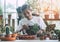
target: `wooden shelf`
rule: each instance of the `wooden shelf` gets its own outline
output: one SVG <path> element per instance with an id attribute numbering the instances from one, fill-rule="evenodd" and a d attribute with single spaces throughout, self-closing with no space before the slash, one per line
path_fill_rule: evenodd
<path id="1" fill-rule="evenodd" d="M 60 20 L 59 15 L 60 14 L 56 14 L 55 16 L 54 14 L 54 19 L 50 18 L 52 19 L 49 19 L 49 15 L 45 15 L 45 20 L 54 20 L 52 21 L 56 20 L 54 21 L 59 20 Z"/>
<path id="2" fill-rule="evenodd" d="M 60 19 L 43 19 L 46 20 L 53 21 L 60 20 Z"/>

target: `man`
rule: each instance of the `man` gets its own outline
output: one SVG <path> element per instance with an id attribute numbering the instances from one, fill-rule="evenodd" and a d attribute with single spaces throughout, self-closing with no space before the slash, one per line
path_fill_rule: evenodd
<path id="1" fill-rule="evenodd" d="M 18 27 L 17 31 L 22 30 L 24 30 L 26 32 L 25 30 L 30 28 L 27 26 L 33 26 L 31 25 L 38 24 L 40 28 L 40 29 L 45 30 L 46 28 L 46 26 L 42 18 L 41 17 L 33 16 L 32 17 L 32 12 L 29 5 L 23 5 L 22 8 L 23 13 L 25 17 L 26 18 L 21 19 L 19 22 L 19 29 Z M 38 32 L 38 31 L 37 30 L 37 32 Z"/>

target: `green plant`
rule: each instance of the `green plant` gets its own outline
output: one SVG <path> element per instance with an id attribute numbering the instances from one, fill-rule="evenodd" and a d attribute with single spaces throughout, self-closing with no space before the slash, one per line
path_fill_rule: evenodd
<path id="1" fill-rule="evenodd" d="M 34 24 L 32 29 L 36 34 L 37 32 L 38 30 L 39 32 L 39 26 L 36 24 Z"/>
<path id="2" fill-rule="evenodd" d="M 13 32 L 14 32 L 14 28 L 10 26 L 10 31 Z"/>
<path id="3" fill-rule="evenodd" d="M 60 34 L 60 30 L 54 30 L 54 31 L 57 35 Z"/>
<path id="4" fill-rule="evenodd" d="M 2 9 L 0 5 L 0 14 L 2 14 Z"/>
<path id="5" fill-rule="evenodd" d="M 1 27 L 1 31 L 2 33 L 6 32 L 6 30 L 5 25 L 2 29 Z M 14 28 L 10 26 L 9 29 L 12 33 L 14 32 Z"/>
<path id="6" fill-rule="evenodd" d="M 38 32 L 36 31 L 39 31 L 39 26 L 36 24 L 32 25 L 34 26 L 29 26 L 29 28 L 26 32 L 29 34 L 27 35 L 34 35 Z"/>
<path id="7" fill-rule="evenodd" d="M 60 30 L 55 30 L 56 35 L 57 34 L 59 42 L 60 40 Z"/>
<path id="8" fill-rule="evenodd" d="M 9 29 L 9 27 L 6 27 L 6 35 L 10 34 Z"/>
<path id="9" fill-rule="evenodd" d="M 2 29 L 1 27 L 1 32 L 4 33 L 5 31 L 5 27 L 3 27 Z"/>

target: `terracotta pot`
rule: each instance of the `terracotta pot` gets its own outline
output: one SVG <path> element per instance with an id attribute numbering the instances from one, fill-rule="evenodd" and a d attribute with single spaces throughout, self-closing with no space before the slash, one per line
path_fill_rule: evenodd
<path id="1" fill-rule="evenodd" d="M 45 19 L 49 19 L 49 15 L 45 15 Z"/>
<path id="2" fill-rule="evenodd" d="M 35 36 L 29 35 L 21 35 L 20 34 L 19 39 L 30 40 L 35 39 Z"/>
<path id="3" fill-rule="evenodd" d="M 0 40 L 2 37 L 3 36 L 0 36 Z"/>
<path id="4" fill-rule="evenodd" d="M 54 15 L 55 19 L 59 19 L 59 14 L 56 14 Z"/>
<path id="5" fill-rule="evenodd" d="M 2 37 L 1 40 L 4 41 L 12 41 L 17 39 L 14 37 Z"/>
<path id="6" fill-rule="evenodd" d="M 16 33 L 11 35 L 13 36 L 11 37 L 15 37 L 19 34 Z"/>
<path id="7" fill-rule="evenodd" d="M 40 40 L 44 40 L 45 38 L 46 37 L 42 36 L 41 35 Z"/>
<path id="8" fill-rule="evenodd" d="M 12 35 L 10 33 L 9 35 L 5 35 L 5 37 L 11 37 Z"/>

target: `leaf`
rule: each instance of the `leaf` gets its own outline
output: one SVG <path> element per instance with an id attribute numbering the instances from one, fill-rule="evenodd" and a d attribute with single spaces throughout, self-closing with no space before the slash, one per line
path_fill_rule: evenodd
<path id="1" fill-rule="evenodd" d="M 2 9 L 0 5 L 0 16 L 2 13 Z"/>

